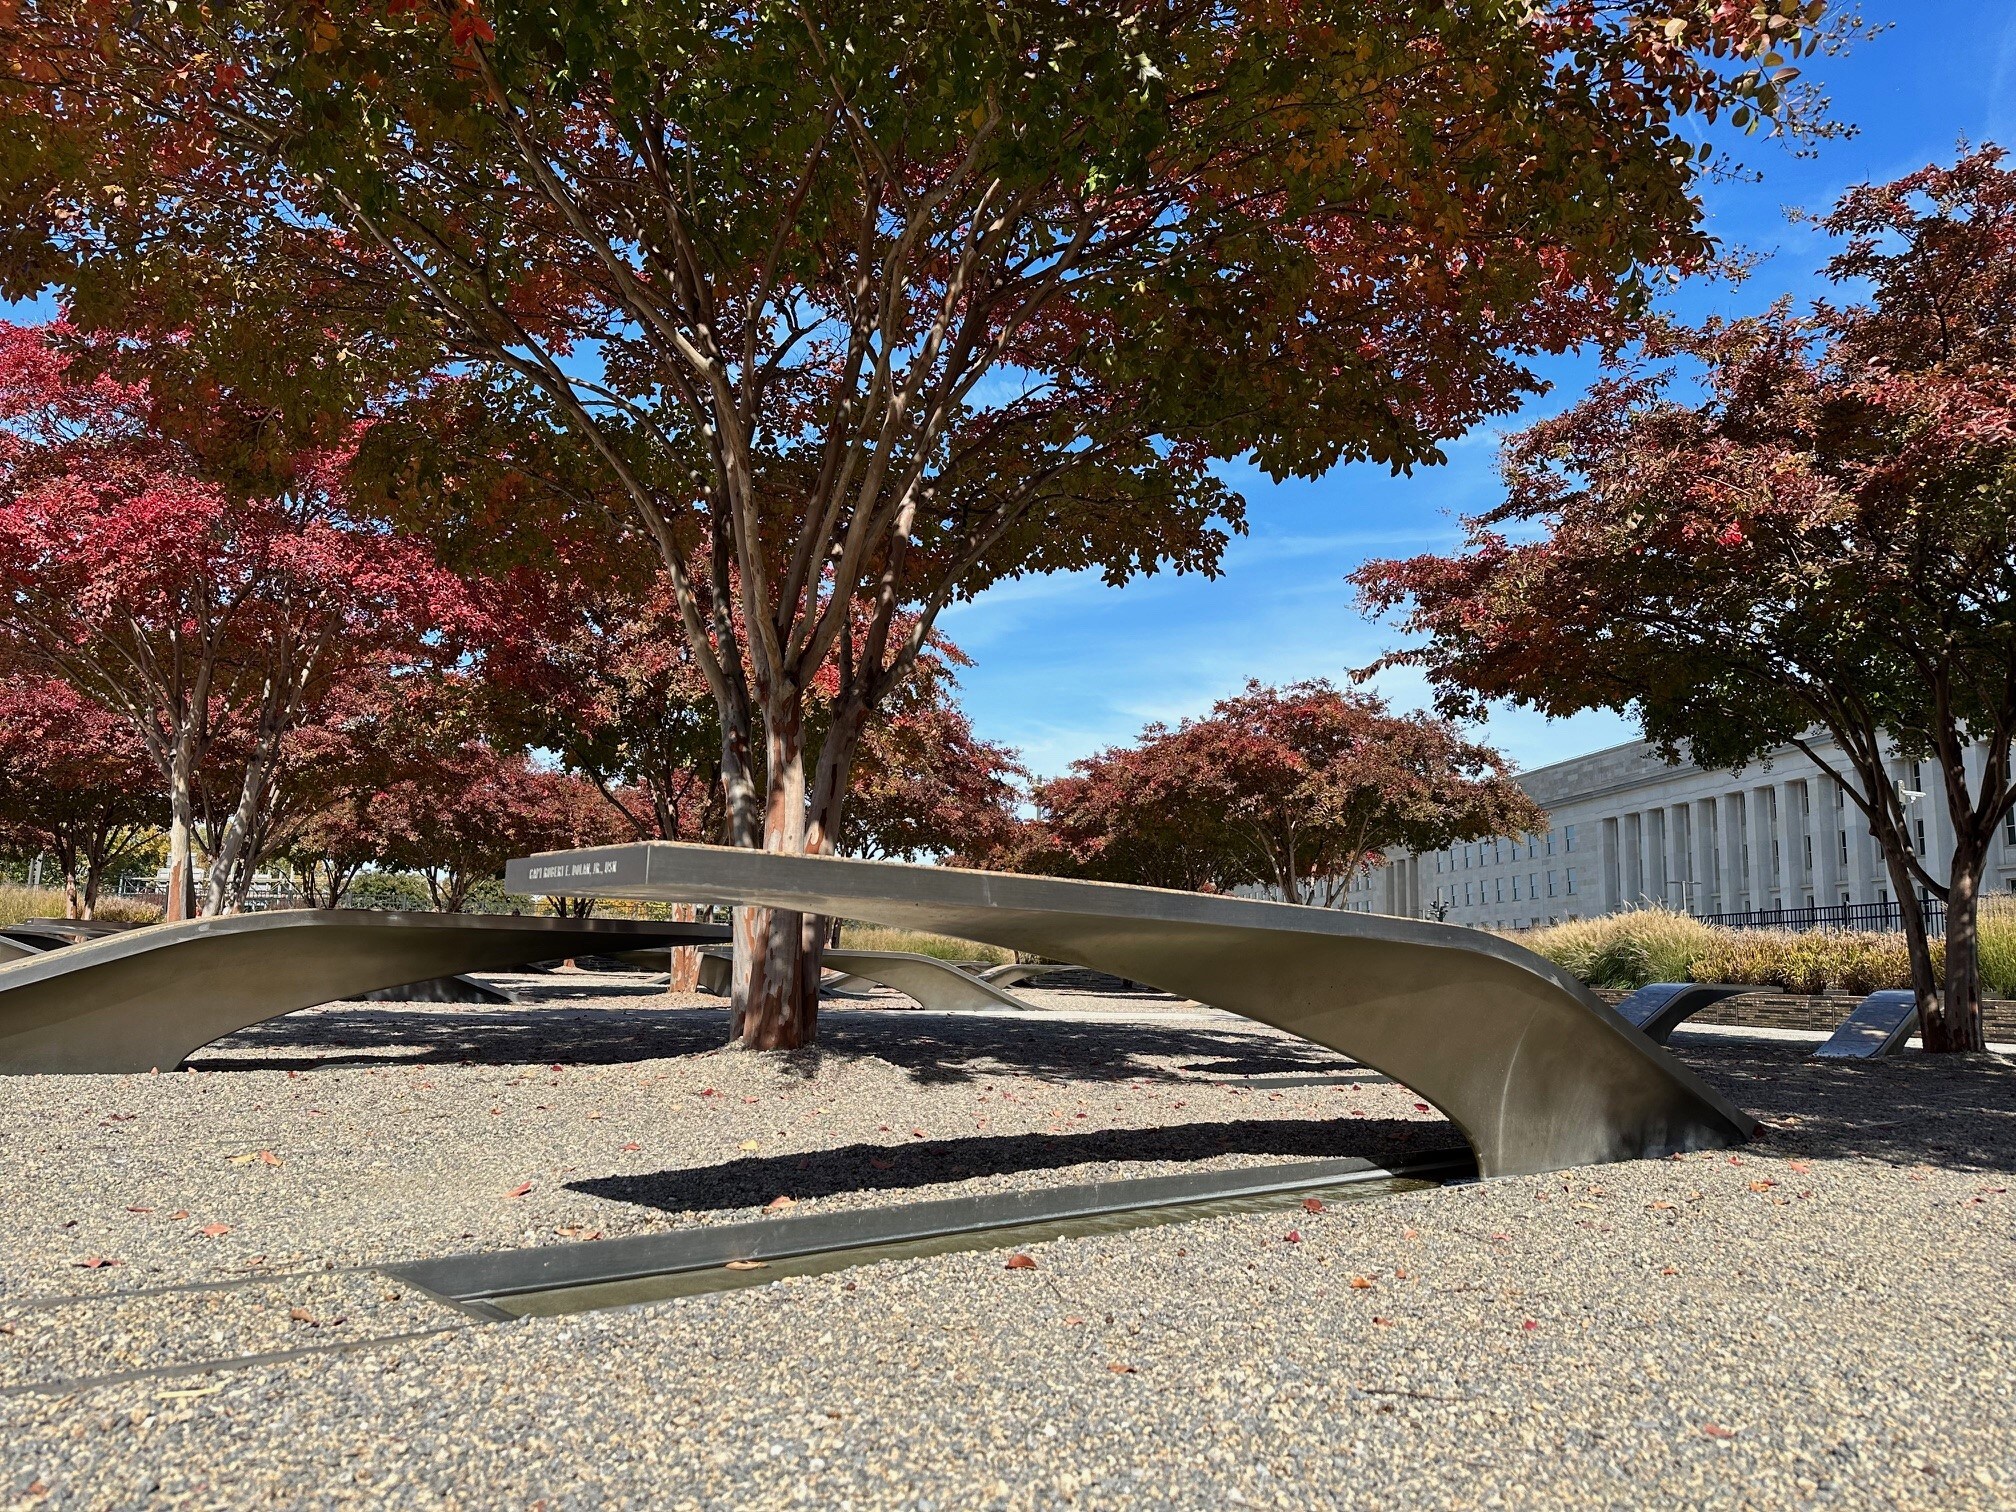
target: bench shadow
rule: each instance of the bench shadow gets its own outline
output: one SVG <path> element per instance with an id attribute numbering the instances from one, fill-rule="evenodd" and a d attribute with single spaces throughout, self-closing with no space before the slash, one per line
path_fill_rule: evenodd
<path id="1" fill-rule="evenodd" d="M 727 1211 L 760 1207 L 783 1195 L 802 1201 L 843 1194 L 894 1193 L 984 1176 L 1049 1171 L 1094 1164 L 1152 1161 L 1202 1161 L 1233 1155 L 1318 1159 L 1357 1156 L 1379 1161 L 1463 1145 L 1453 1128 L 1442 1122 L 1345 1118 L 1334 1120 L 1236 1120 L 1065 1134 L 1023 1134 L 918 1140 L 906 1145 L 853 1144 L 830 1150 L 780 1156 L 740 1158 L 712 1166 L 573 1180 L 567 1188 L 590 1196 L 675 1213 Z"/>
<path id="2" fill-rule="evenodd" d="M 197 1052 L 187 1063 L 202 1071 L 294 1070 L 374 1064 L 603 1065 L 726 1053 L 727 1015 L 719 1008 L 572 1008 L 561 1004 L 508 1008 L 346 1004 L 306 1010 L 255 1025 Z M 1351 1074 L 1353 1063 L 1317 1045 L 1242 1030 L 1156 1025 L 1135 1019 L 1114 1022 L 831 1008 L 822 1016 L 820 1047 L 787 1060 L 787 1069 L 814 1075 L 821 1057 L 872 1057 L 895 1065 L 921 1084 L 953 1084 L 1007 1074 L 1091 1080 L 1183 1080 L 1188 1073 L 1228 1079 L 1290 1075 Z"/>

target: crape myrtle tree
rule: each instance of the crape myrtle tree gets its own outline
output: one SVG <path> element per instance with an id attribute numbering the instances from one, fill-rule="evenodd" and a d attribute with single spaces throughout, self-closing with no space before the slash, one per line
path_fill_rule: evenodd
<path id="1" fill-rule="evenodd" d="M 1507 698 L 1557 715 L 1598 706 L 1631 713 L 1671 758 L 1685 751 L 1705 767 L 1739 767 L 1789 744 L 1841 783 L 1879 843 L 1904 925 L 1925 1046 L 1936 1051 L 1982 1049 L 1977 908 L 1983 865 L 2012 804 L 2011 742 L 2016 733 L 2016 179 L 1997 148 L 1981 148 L 1954 164 L 1851 190 L 1819 224 L 1846 241 L 1827 269 L 1845 301 L 1665 333 L 1563 415 L 1513 436 L 1506 451 L 1507 501 L 1474 521 L 1459 555 L 1369 564 L 1357 579 L 1374 607 L 1409 606 L 1405 623 L 1426 641 L 1393 659 L 1425 667 L 1451 713 Z M 1895 757 L 1925 762 L 1954 840 L 1951 869 L 1936 875 L 1915 848 Z M 1942 993 L 1927 932 L 1924 898 L 1946 903 Z"/>
<path id="2" fill-rule="evenodd" d="M 510 379 L 596 458 L 624 500 L 608 531 L 658 556 L 719 721 L 729 839 L 779 852 L 828 851 L 838 839 L 860 732 L 907 674 L 945 604 L 1017 573 L 1093 568 L 1115 581 L 1164 565 L 1210 572 L 1242 509 L 1208 464 L 1243 454 L 1276 478 L 1366 457 L 1404 468 L 1534 386 L 1524 356 L 1608 335 L 1641 303 L 1648 274 L 1703 260 L 1695 121 L 1798 126 L 1806 112 L 1785 78 L 1815 38 L 1824 0 L 1338 0 L 1232 7 L 1181 0 L 631 5 L 609 0 L 158 3 L 26 0 L 0 18 L 0 250 L 8 293 L 61 284 L 87 309 L 176 305 L 170 293 L 236 268 L 288 271 L 233 288 L 317 307 L 343 353 L 321 369 L 338 386 L 378 363 Z M 752 909 L 739 916 L 735 993 L 743 1044 L 802 1044 L 814 1030 L 817 923 Z M 826 667 L 840 669 L 830 735 L 806 763 L 806 698 Z"/>
<path id="3" fill-rule="evenodd" d="M 1035 797 L 1051 842 L 1044 868 L 1113 880 L 1222 890 L 1257 884 L 1292 902 L 1336 907 L 1355 877 L 1382 864 L 1388 847 L 1423 851 L 1488 836 L 1529 833 L 1544 826 L 1544 816 L 1513 780 L 1500 754 L 1465 738 L 1449 722 L 1424 714 L 1395 715 L 1381 698 L 1315 680 L 1277 689 L 1256 683 L 1175 728 L 1150 724 L 1135 746 L 1080 761 L 1070 776 L 1038 788 Z"/>
<path id="4" fill-rule="evenodd" d="M 220 913 L 242 905 L 268 831 L 292 732 L 320 717 L 330 699 L 364 668 L 445 654 L 470 617 L 459 580 L 439 568 L 426 545 L 356 519 L 347 507 L 344 450 L 314 450 L 269 460 L 256 491 L 240 494 L 212 463 L 243 456 L 235 439 L 205 456 L 204 437 L 173 433 L 157 423 L 151 389 L 94 370 L 69 351 L 70 329 L 0 324 L 0 653 L 16 664 L 57 678 L 129 721 L 166 785 L 170 879 L 167 918 L 188 918 L 198 907 L 192 858 L 206 796 L 210 817 L 203 912 Z"/>
<path id="5" fill-rule="evenodd" d="M 159 776 L 131 725 L 56 678 L 19 674 L 0 678 L 0 843 L 13 850 L 52 854 L 62 872 L 66 918 L 93 918 L 102 883 L 152 847 L 162 809 Z"/>

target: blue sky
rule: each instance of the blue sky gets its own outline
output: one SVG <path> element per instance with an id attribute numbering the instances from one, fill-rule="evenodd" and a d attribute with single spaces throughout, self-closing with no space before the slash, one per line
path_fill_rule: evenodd
<path id="1" fill-rule="evenodd" d="M 943 628 L 977 662 L 961 676 L 965 703 L 983 736 L 1019 747 L 1035 772 L 1052 776 L 1080 756 L 1132 737 L 1146 721 L 1195 715 L 1254 676 L 1272 682 L 1341 674 L 1370 662 L 1397 640 L 1390 628 L 1368 623 L 1354 610 L 1344 576 L 1365 559 L 1447 547 L 1458 538 L 1455 517 L 1496 501 L 1496 437 L 1513 422 L 1500 419 L 1448 446 L 1448 465 L 1397 478 L 1369 465 L 1340 468 L 1319 482 L 1275 485 L 1245 467 L 1226 471 L 1248 499 L 1250 534 L 1233 542 L 1217 581 L 1160 575 L 1114 591 L 1088 575 L 1009 582 L 946 614 Z M 1815 272 L 1829 252 L 1827 239 L 1786 222 L 1786 208 L 1824 209 L 1852 183 L 1893 178 L 1929 162 L 1950 160 L 1961 137 L 2016 147 L 2016 0 L 1866 0 L 1865 19 L 1892 27 L 1840 59 L 1810 59 L 1805 72 L 1827 88 L 1836 118 L 1856 124 L 1859 136 L 1822 145 L 1815 158 L 1799 159 L 1771 144 L 1751 143 L 1746 157 L 1762 181 L 1708 185 L 1704 197 L 1715 235 L 1766 259 L 1745 284 L 1686 289 L 1672 303 L 1684 315 L 1754 310 L 1782 293 L 1803 297 L 1822 287 Z M 1555 722 L 1510 709 L 1494 717 L 1485 733 L 1523 767 L 1533 767 L 1633 737 L 1628 723 L 1602 713 Z M 1525 411 L 1529 419 L 1570 403 L 1593 372 L 1593 362 L 1571 357 L 1543 365 L 1555 388 Z M 1425 686 L 1413 675 L 1392 675 L 1377 684 L 1399 707 L 1420 706 Z"/>

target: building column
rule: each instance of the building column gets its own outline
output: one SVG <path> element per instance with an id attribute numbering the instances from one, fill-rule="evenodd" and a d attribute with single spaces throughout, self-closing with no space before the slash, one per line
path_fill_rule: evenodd
<path id="1" fill-rule="evenodd" d="M 1808 786 L 1812 799 L 1809 816 L 1815 850 L 1814 900 L 1817 907 L 1831 908 L 1840 906 L 1842 890 L 1842 868 L 1840 864 L 1840 839 L 1842 811 L 1837 804 L 1838 785 L 1832 778 L 1823 775 Z"/>
<path id="2" fill-rule="evenodd" d="M 1700 915 L 1721 911 L 1725 906 L 1720 900 L 1720 882 L 1716 867 L 1716 832 L 1719 803 L 1715 797 L 1707 796 L 1694 801 L 1693 864 L 1695 912 Z"/>
<path id="3" fill-rule="evenodd" d="M 1716 801 L 1716 841 L 1722 845 L 1722 912 L 1741 913 L 1750 907 L 1750 879 L 1744 875 L 1744 805 L 1739 792 L 1725 792 Z"/>
<path id="4" fill-rule="evenodd" d="M 1770 890 L 1768 885 L 1770 854 L 1769 789 L 1752 787 L 1744 792 L 1744 836 L 1748 851 L 1748 911 L 1757 912 L 1769 908 Z"/>
<path id="5" fill-rule="evenodd" d="M 1669 908 L 1685 912 L 1690 890 L 1687 885 L 1689 874 L 1688 858 L 1690 829 L 1687 803 L 1675 803 L 1664 806 L 1663 815 L 1664 844 L 1662 848 L 1662 867 L 1660 895 Z"/>
<path id="6" fill-rule="evenodd" d="M 1806 850 L 1811 827 L 1810 784 L 1803 779 L 1796 779 L 1781 785 L 1781 824 L 1783 837 L 1784 873 L 1782 884 L 1785 895 L 1785 906 L 1789 908 L 1806 906 L 1810 875 L 1806 859 Z"/>
<path id="7" fill-rule="evenodd" d="M 1639 903 L 1655 903 L 1663 896 L 1663 859 L 1661 855 L 1661 842 L 1658 832 L 1660 825 L 1660 810 L 1648 808 L 1640 812 L 1640 841 L 1639 852 L 1640 872 Z"/>
<path id="8" fill-rule="evenodd" d="M 1622 887 L 1619 833 L 1622 823 L 1621 818 L 1606 818 L 1600 822 L 1598 851 L 1599 859 L 1599 876 L 1598 880 L 1600 911 L 1607 914 L 1616 911 L 1621 905 L 1623 895 Z"/>

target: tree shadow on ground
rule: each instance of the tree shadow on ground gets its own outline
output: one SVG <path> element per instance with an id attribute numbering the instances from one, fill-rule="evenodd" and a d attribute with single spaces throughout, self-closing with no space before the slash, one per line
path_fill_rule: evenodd
<path id="1" fill-rule="evenodd" d="M 1199 1074 L 1218 1079 L 1354 1072 L 1353 1062 L 1321 1047 L 1255 1030 L 1156 1025 L 1137 1018 L 1108 1022 L 1016 1015 L 966 1015 L 903 1011 L 830 1009 L 822 1017 L 820 1046 L 786 1060 L 786 1069 L 813 1075 L 821 1058 L 872 1057 L 897 1066 L 921 1084 L 956 1084 L 1005 1074 L 1095 1081 L 1180 1080 Z M 188 1064 L 205 1071 L 292 1070 L 371 1064 L 606 1065 L 725 1051 L 726 1010 L 707 1008 L 475 1008 L 432 1005 L 339 1006 L 303 1011 L 247 1028 L 190 1058 Z"/>
<path id="2" fill-rule="evenodd" d="M 858 1143 L 827 1151 L 727 1161 L 716 1166 L 574 1180 L 567 1187 L 590 1196 L 678 1213 L 735 1210 L 762 1206 L 782 1195 L 801 1201 L 836 1195 L 903 1191 L 979 1177 L 1121 1162 L 1209 1160 L 1232 1155 L 1325 1159 L 1359 1155 L 1377 1162 L 1463 1146 L 1451 1126 L 1437 1122 L 1345 1118 L 1336 1120 L 1241 1120 L 1058 1134 L 1020 1134 L 921 1140 L 899 1146 Z"/>
<path id="3" fill-rule="evenodd" d="M 1804 1043 L 1676 1036 L 1673 1051 L 1720 1091 L 1765 1122 L 1764 1148 L 1775 1155 L 1876 1159 L 1892 1163 L 2004 1172 L 2016 1171 L 2016 1063 L 1993 1055 L 1958 1057 L 1911 1054 L 1863 1062 L 1815 1061 Z"/>

